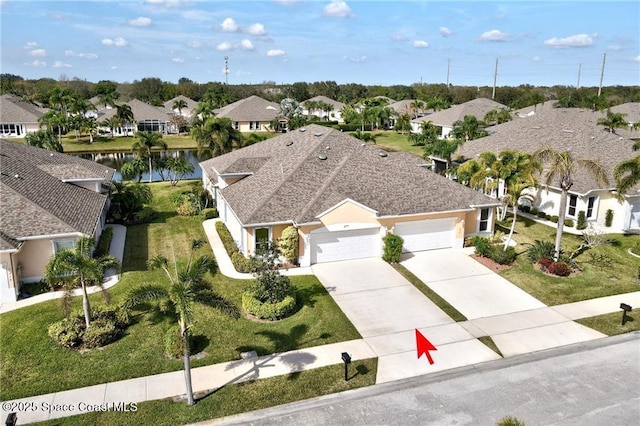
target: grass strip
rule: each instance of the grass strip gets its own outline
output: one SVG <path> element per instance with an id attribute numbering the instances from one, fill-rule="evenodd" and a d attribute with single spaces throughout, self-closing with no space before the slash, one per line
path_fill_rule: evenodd
<path id="1" fill-rule="evenodd" d="M 624 325 L 622 325 L 622 311 L 575 320 L 577 322 L 602 333 L 608 336 L 612 336 L 640 330 L 640 322 L 637 318 L 639 315 L 633 312 L 626 314 L 626 320 Z"/>
<path id="2" fill-rule="evenodd" d="M 393 263 L 392 266 L 397 271 L 415 287 L 435 304 L 456 322 L 467 321 L 467 318 L 434 291 L 425 283 L 422 281 L 402 265 L 397 263 Z"/>
<path id="3" fill-rule="evenodd" d="M 493 340 L 490 336 L 480 336 L 482 337 L 478 337 L 478 340 L 488 347 L 500 356 L 505 357 L 503 355 Z"/>
<path id="4" fill-rule="evenodd" d="M 349 381 L 344 381 L 344 368 L 342 364 L 324 367 L 292 374 L 237 384 L 227 386 L 205 396 L 193 406 L 187 406 L 184 401 L 178 402 L 168 399 L 138 403 L 136 412 L 96 412 L 38 423 L 44 425 L 119 425 L 132 424 L 175 425 L 202 421 L 246 412 L 368 386 L 375 384 L 377 369 L 377 358 L 355 361 L 349 366 Z"/>

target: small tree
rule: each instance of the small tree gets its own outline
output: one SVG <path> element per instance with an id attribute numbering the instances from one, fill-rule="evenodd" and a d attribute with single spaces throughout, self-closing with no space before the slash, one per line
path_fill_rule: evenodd
<path id="1" fill-rule="evenodd" d="M 402 237 L 394 234 L 388 233 L 383 239 L 384 245 L 383 260 L 390 263 L 395 263 L 399 262 L 402 254 L 403 246 L 404 241 Z"/>
<path id="2" fill-rule="evenodd" d="M 298 231 L 294 226 L 289 226 L 283 230 L 281 238 L 279 240 L 279 246 L 283 256 L 291 263 L 296 263 L 298 258 L 298 254 L 299 238 Z"/>

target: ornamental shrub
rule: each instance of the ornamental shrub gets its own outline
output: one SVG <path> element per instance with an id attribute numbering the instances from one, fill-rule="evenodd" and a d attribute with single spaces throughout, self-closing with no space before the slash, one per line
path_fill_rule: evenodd
<path id="1" fill-rule="evenodd" d="M 403 246 L 404 241 L 402 237 L 394 234 L 389 233 L 382 238 L 384 243 L 383 260 L 389 263 L 395 263 L 399 262 L 402 254 Z"/>
<path id="2" fill-rule="evenodd" d="M 164 347 L 165 355 L 170 358 L 178 358 L 183 356 L 185 349 L 184 340 L 181 334 L 179 325 L 174 325 L 168 329 L 165 333 L 164 338 Z"/>
<path id="3" fill-rule="evenodd" d="M 114 321 L 106 319 L 100 319 L 98 320 L 93 320 L 90 327 L 86 329 L 82 337 L 83 347 L 91 349 L 104 346 L 118 339 L 122 334 L 122 330 L 118 329 L 115 324 Z"/>
<path id="4" fill-rule="evenodd" d="M 98 305 L 92 309 L 92 320 L 89 328 L 85 328 L 84 313 L 80 311 L 75 312 L 68 318 L 53 324 L 49 327 L 48 332 L 51 338 L 58 344 L 63 347 L 70 348 L 93 348 L 105 346 L 121 337 L 128 323 L 124 310 L 113 307 L 106 307 Z"/>
<path id="5" fill-rule="evenodd" d="M 614 214 L 613 210 L 612 209 L 608 209 L 606 212 L 605 219 L 605 226 L 607 227 L 611 227 L 612 225 Z"/>
<path id="6" fill-rule="evenodd" d="M 297 303 L 295 296 L 287 296 L 280 302 L 275 303 L 261 302 L 250 293 L 245 291 L 242 296 L 242 305 L 245 311 L 261 319 L 276 320 L 284 318 L 290 315 L 295 311 Z"/>
<path id="7" fill-rule="evenodd" d="M 189 201 L 185 201 L 185 202 L 179 205 L 176 209 L 177 214 L 181 216 L 193 216 L 197 214 L 197 211 L 193 203 Z"/>
<path id="8" fill-rule="evenodd" d="M 502 245 L 495 245 L 491 247 L 490 258 L 497 263 L 502 265 L 506 265 L 510 264 L 514 262 L 517 256 L 514 247 L 508 247 L 505 251 Z"/>
<path id="9" fill-rule="evenodd" d="M 555 244 L 549 241 L 536 240 L 527 251 L 527 257 L 533 264 L 543 258 L 553 259 L 555 252 Z"/>
<path id="10" fill-rule="evenodd" d="M 490 255 L 492 245 L 490 239 L 479 235 L 472 236 L 472 244 L 475 248 L 475 254 L 485 257 L 489 257 Z"/>
<path id="11" fill-rule="evenodd" d="M 238 248 L 233 238 L 225 224 L 220 221 L 215 223 L 215 227 L 228 255 L 228 256 L 232 257 L 233 253 L 238 252 Z"/>
<path id="12" fill-rule="evenodd" d="M 134 214 L 134 222 L 139 224 L 140 223 L 146 223 L 150 222 L 157 217 L 157 213 L 154 209 L 149 206 L 145 206 L 139 211 Z"/>
<path id="13" fill-rule="evenodd" d="M 252 273 L 256 271 L 258 267 L 254 259 L 245 257 L 243 254 L 238 251 L 236 251 L 231 254 L 231 260 L 234 267 L 238 272 L 245 273 Z"/>
<path id="14" fill-rule="evenodd" d="M 283 230 L 281 238 L 279 240 L 279 248 L 282 255 L 291 263 L 296 263 L 298 259 L 298 252 L 299 238 L 298 231 L 294 226 L 289 226 Z"/>
<path id="15" fill-rule="evenodd" d="M 278 271 L 268 270 L 261 273 L 256 277 L 256 281 L 247 289 L 247 292 L 252 294 L 257 299 L 261 302 L 276 303 L 280 302 L 288 296 L 294 295 L 296 290 L 295 286 L 291 282 L 288 276 L 281 275 Z"/>
<path id="16" fill-rule="evenodd" d="M 585 211 L 579 211 L 577 219 L 577 224 L 576 228 L 579 230 L 587 229 L 585 228 L 587 227 L 586 220 L 586 215 Z"/>
<path id="17" fill-rule="evenodd" d="M 48 334 L 59 346 L 67 348 L 76 348 L 80 346 L 82 341 L 81 337 L 84 331 L 84 322 L 78 318 L 75 317 L 71 318 L 66 318 L 50 325 L 48 329 Z"/>
<path id="18" fill-rule="evenodd" d="M 557 215 L 553 215 L 548 218 L 551 222 L 556 223 L 558 223 L 559 217 Z"/>
<path id="19" fill-rule="evenodd" d="M 574 225 L 574 221 L 571 219 L 565 219 L 564 224 L 565 226 L 569 227 L 573 227 Z"/>
<path id="20" fill-rule="evenodd" d="M 560 261 L 556 262 L 554 262 L 549 265 L 548 270 L 551 273 L 555 275 L 564 277 L 569 276 L 571 272 L 571 268 L 565 263 Z"/>
<path id="21" fill-rule="evenodd" d="M 549 266 L 554 262 L 552 259 L 548 258 L 539 258 L 537 262 L 545 271 L 548 270 Z"/>
<path id="22" fill-rule="evenodd" d="M 539 218 L 544 219 L 548 218 L 547 217 L 547 214 L 543 211 L 538 211 L 536 214 Z"/>
<path id="23" fill-rule="evenodd" d="M 536 207 L 532 207 L 530 213 L 534 215 L 538 215 L 539 212 L 537 208 Z"/>
<path id="24" fill-rule="evenodd" d="M 200 214 L 203 218 L 205 220 L 217 218 L 219 217 L 219 214 L 216 208 L 206 208 L 201 210 Z"/>

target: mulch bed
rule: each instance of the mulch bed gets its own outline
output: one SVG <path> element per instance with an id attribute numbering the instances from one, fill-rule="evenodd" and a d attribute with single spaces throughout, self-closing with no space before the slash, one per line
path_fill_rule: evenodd
<path id="1" fill-rule="evenodd" d="M 497 273 L 505 270 L 511 268 L 511 265 L 503 265 L 496 262 L 491 259 L 492 258 L 481 256 L 476 254 L 472 254 L 471 257 L 488 268 Z"/>

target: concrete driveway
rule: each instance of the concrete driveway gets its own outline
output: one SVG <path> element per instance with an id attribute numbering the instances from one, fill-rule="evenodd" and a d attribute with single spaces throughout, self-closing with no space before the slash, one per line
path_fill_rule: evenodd
<path id="1" fill-rule="evenodd" d="M 379 358 L 377 379 L 378 383 L 425 374 L 499 358 L 497 354 L 480 342 L 460 324 L 455 322 L 388 264 L 378 258 L 361 259 L 312 265 L 313 272 Z M 417 359 L 416 352 L 415 329 L 419 329 L 438 349 L 432 355 L 435 363 L 431 366 L 424 357 Z"/>
<path id="2" fill-rule="evenodd" d="M 460 324 L 475 337 L 490 335 L 504 356 L 509 356 L 537 351 L 605 337 L 605 335 L 577 323 L 541 302 L 469 256 L 465 250 L 450 249 L 420 252 L 404 255 L 401 263 L 422 281 L 468 318 L 468 322 Z"/>

